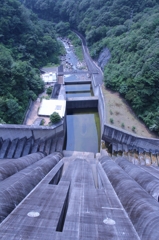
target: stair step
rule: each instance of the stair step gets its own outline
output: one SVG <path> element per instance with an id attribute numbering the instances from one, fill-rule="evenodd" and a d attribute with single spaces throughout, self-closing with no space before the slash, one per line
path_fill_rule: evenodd
<path id="1" fill-rule="evenodd" d="M 25 144 L 24 149 L 22 153 L 22 156 L 26 156 L 27 155 L 31 152 L 31 148 L 33 140 L 33 137 L 31 137 L 27 139 Z"/>
<path id="2" fill-rule="evenodd" d="M 39 151 L 44 152 L 45 146 L 45 140 L 44 140 L 42 141 L 41 141 L 39 145 L 41 145 L 39 147 Z"/>
<path id="3" fill-rule="evenodd" d="M 133 152 L 133 146 L 132 145 L 128 145 L 128 150 L 129 152 Z"/>
<path id="4" fill-rule="evenodd" d="M 144 157 L 146 166 L 147 165 L 151 165 L 151 163 L 152 163 L 150 154 L 147 152 L 145 152 Z"/>
<path id="5" fill-rule="evenodd" d="M 51 153 L 55 152 L 57 141 L 55 137 L 52 141 L 52 144 L 50 149 L 50 153 Z"/>
<path id="6" fill-rule="evenodd" d="M 14 156 L 14 158 L 18 158 L 21 157 L 24 147 L 24 146 L 26 142 L 26 137 L 25 137 L 21 139 L 19 139 L 16 150 Z"/>
<path id="7" fill-rule="evenodd" d="M 117 144 L 116 143 L 112 143 L 112 153 L 117 152 Z"/>
<path id="8" fill-rule="evenodd" d="M 0 150 L 1 148 L 1 147 L 3 143 L 3 140 L 0 136 Z"/>
<path id="9" fill-rule="evenodd" d="M 40 141 L 40 139 L 36 139 L 33 144 L 31 151 L 31 153 L 35 153 L 38 152 Z"/>
<path id="10" fill-rule="evenodd" d="M 51 138 L 49 139 L 45 142 L 45 151 L 47 154 L 48 156 L 50 153 L 51 146 L 52 142 L 52 139 Z"/>
<path id="11" fill-rule="evenodd" d="M 117 146 L 117 150 L 121 152 L 123 151 L 123 149 L 122 144 L 118 143 Z"/>
<path id="12" fill-rule="evenodd" d="M 12 159 L 14 155 L 17 145 L 19 139 L 17 138 L 13 140 L 12 140 L 11 144 L 9 148 L 8 153 L 6 157 L 9 159 Z"/>
<path id="13" fill-rule="evenodd" d="M 126 144 L 122 144 L 123 153 L 124 152 L 128 152 L 128 146 Z"/>
<path id="14" fill-rule="evenodd" d="M 7 154 L 10 144 L 10 139 L 7 139 L 3 141 L 0 152 L 0 159 L 5 158 L 5 157 Z"/>
<path id="15" fill-rule="evenodd" d="M 142 148 L 138 148 L 138 150 L 139 154 L 143 154 L 144 153 L 144 149 Z"/>
<path id="16" fill-rule="evenodd" d="M 61 152 L 63 149 L 64 138 L 58 138 L 57 141 L 56 147 L 56 151 L 57 151 Z"/>
<path id="17" fill-rule="evenodd" d="M 156 154 L 151 154 L 151 161 L 153 165 L 158 166 L 158 160 Z"/>
<path id="18" fill-rule="evenodd" d="M 155 168 L 152 166 L 140 166 L 140 167 L 152 175 L 159 179 L 159 171 Z"/>

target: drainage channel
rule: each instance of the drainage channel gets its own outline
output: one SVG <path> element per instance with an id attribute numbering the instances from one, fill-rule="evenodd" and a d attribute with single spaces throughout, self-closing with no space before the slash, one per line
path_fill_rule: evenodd
<path id="1" fill-rule="evenodd" d="M 67 53 L 65 58 L 66 58 L 64 65 L 66 69 L 71 66 L 73 70 L 72 74 L 68 75 L 64 75 L 64 78 L 67 104 L 66 102 L 66 118 L 67 128 L 65 142 L 65 150 L 69 151 L 92 152 L 97 153 L 100 149 L 100 136 L 101 138 L 100 129 L 100 121 L 98 113 L 98 99 L 94 96 L 91 83 L 91 78 L 90 74 L 84 74 L 78 67 L 78 62 L 77 58 L 74 53 L 72 47 L 68 46 L 70 45 L 63 40 L 63 43 Z"/>
<path id="2" fill-rule="evenodd" d="M 71 151 L 93 152 L 95 153 L 99 152 L 99 147 L 100 139 L 99 141 L 100 135 L 100 123 L 99 119 L 98 110 L 96 109 L 67 109 L 67 114 L 66 118 L 67 124 L 66 145 L 66 150 Z"/>
<path id="3" fill-rule="evenodd" d="M 68 85 L 65 82 L 65 86 L 67 101 L 67 105 L 66 103 L 67 109 L 66 117 L 67 129 L 65 149 L 68 151 L 73 151 L 92 152 L 96 153 L 99 152 L 100 144 L 100 121 L 97 106 L 98 106 L 97 102 L 94 98 L 92 89 L 91 84 L 76 84 Z M 81 104 L 86 107 L 80 108 Z"/>

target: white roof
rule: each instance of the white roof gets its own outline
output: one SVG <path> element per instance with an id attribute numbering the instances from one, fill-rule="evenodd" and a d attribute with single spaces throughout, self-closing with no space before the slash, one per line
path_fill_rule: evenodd
<path id="1" fill-rule="evenodd" d="M 61 117 L 64 117 L 65 113 L 66 105 L 66 100 L 62 100 L 52 99 L 49 100 L 43 99 L 39 110 L 38 115 L 45 116 L 49 116 L 54 112 L 58 112 Z"/>
<path id="2" fill-rule="evenodd" d="M 41 76 L 44 82 L 48 83 L 55 82 L 56 82 L 57 79 L 56 74 L 57 73 L 50 72 L 48 73 L 42 74 Z"/>

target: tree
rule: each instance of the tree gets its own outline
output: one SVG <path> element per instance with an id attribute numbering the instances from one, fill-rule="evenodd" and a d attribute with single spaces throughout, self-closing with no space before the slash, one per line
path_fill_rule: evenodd
<path id="1" fill-rule="evenodd" d="M 52 87 L 47 88 L 47 91 L 46 91 L 49 96 L 52 92 Z"/>
<path id="2" fill-rule="evenodd" d="M 50 116 L 50 119 L 51 123 L 55 124 L 59 122 L 60 122 L 61 118 L 59 114 L 57 112 L 53 112 Z"/>

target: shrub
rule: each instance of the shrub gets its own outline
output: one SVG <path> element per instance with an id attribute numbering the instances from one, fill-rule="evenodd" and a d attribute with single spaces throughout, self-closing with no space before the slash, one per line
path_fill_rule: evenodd
<path id="1" fill-rule="evenodd" d="M 132 128 L 133 133 L 134 132 L 136 131 L 136 127 L 134 125 Z"/>
<path id="2" fill-rule="evenodd" d="M 52 92 L 52 87 L 47 88 L 47 91 L 46 91 L 49 96 Z"/>
<path id="3" fill-rule="evenodd" d="M 59 122 L 60 122 L 61 118 L 59 114 L 57 112 L 53 112 L 50 116 L 50 119 L 51 123 L 55 124 Z"/>
<path id="4" fill-rule="evenodd" d="M 113 118 L 110 118 L 110 123 L 113 124 L 114 122 Z"/>
<path id="5" fill-rule="evenodd" d="M 121 125 L 122 128 L 125 128 L 125 124 L 123 122 Z"/>
<path id="6" fill-rule="evenodd" d="M 41 124 L 43 126 L 45 123 L 45 119 L 42 119 L 40 126 Z"/>

